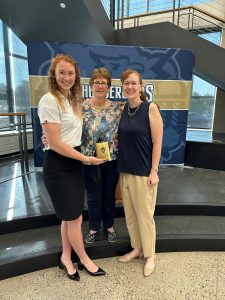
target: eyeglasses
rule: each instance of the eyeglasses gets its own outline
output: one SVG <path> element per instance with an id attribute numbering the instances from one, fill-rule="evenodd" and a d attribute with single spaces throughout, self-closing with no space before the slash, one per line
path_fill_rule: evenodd
<path id="1" fill-rule="evenodd" d="M 108 86 L 108 83 L 106 82 L 98 81 L 94 81 L 93 84 L 98 86 L 102 85 L 100 86 L 104 87 Z"/>
<path id="2" fill-rule="evenodd" d="M 130 85 L 133 87 L 137 86 L 137 85 L 141 83 L 133 81 L 130 82 L 126 81 L 122 84 L 126 87 L 128 87 Z"/>

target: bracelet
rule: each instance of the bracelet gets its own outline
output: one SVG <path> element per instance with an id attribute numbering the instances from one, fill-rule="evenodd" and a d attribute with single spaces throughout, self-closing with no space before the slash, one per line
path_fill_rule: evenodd
<path id="1" fill-rule="evenodd" d="M 158 173 L 158 168 L 153 168 L 153 167 L 150 169 L 157 171 Z"/>

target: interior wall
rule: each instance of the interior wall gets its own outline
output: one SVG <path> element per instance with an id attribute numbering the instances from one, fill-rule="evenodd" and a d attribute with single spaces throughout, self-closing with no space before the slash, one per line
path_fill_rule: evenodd
<path id="1" fill-rule="evenodd" d="M 0 138 L 0 156 L 10 154 L 16 153 L 20 151 L 19 146 L 19 141 L 18 134 L 13 132 L 9 133 L 1 133 Z M 27 132 L 27 146 L 28 150 L 34 149 L 33 148 L 33 133 L 31 130 Z"/>
<path id="2" fill-rule="evenodd" d="M 219 88 L 217 88 L 217 93 L 216 98 L 215 109 L 213 127 L 213 133 L 225 133 L 225 91 Z M 225 30 L 223 29 L 221 37 L 221 47 L 225 48 Z"/>
<path id="3" fill-rule="evenodd" d="M 218 88 L 217 91 L 215 109 L 214 119 L 213 128 L 213 133 L 225 133 L 225 91 L 222 90 Z"/>

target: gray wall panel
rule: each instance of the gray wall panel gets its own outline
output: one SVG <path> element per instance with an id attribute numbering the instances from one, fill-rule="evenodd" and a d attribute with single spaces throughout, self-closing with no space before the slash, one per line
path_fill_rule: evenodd
<path id="1" fill-rule="evenodd" d="M 106 42 L 106 44 L 118 44 L 117 35 L 116 36 L 116 31 L 109 20 L 108 16 L 107 16 L 103 7 L 100 0 L 83 0 L 84 4 L 85 4 L 87 9 L 92 17 L 93 21 Z"/>

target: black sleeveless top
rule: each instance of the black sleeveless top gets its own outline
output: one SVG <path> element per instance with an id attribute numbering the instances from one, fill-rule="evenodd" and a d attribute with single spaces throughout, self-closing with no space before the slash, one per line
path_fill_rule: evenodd
<path id="1" fill-rule="evenodd" d="M 149 176 L 151 168 L 152 152 L 152 141 L 149 120 L 149 107 L 150 103 L 146 101 L 141 104 L 138 109 L 134 108 L 129 110 L 132 115 L 128 115 L 128 103 L 126 103 L 123 111 L 119 125 L 118 132 L 118 172 L 123 173 L 127 173 L 140 176 Z"/>

